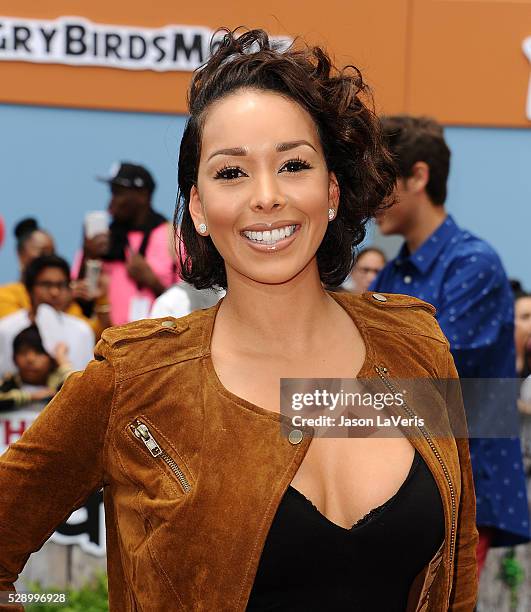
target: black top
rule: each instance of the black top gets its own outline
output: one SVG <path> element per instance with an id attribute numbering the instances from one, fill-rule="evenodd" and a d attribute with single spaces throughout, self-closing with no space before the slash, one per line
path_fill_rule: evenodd
<path id="1" fill-rule="evenodd" d="M 444 514 L 439 491 L 432 475 L 419 453 L 415 451 L 414 459 L 408 476 L 396 494 L 384 504 L 372 510 L 349 530 L 339 526 L 323 516 L 307 498 L 291 486 L 286 491 L 277 510 L 266 541 L 247 608 L 249 612 L 277 611 L 290 612 L 331 612 L 349 610 L 360 612 L 403 612 L 406 608 L 408 592 L 414 578 L 436 553 L 444 538 Z"/>

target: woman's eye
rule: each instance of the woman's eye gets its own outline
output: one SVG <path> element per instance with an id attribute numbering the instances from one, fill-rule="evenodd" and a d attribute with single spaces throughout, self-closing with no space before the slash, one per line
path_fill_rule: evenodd
<path id="1" fill-rule="evenodd" d="M 226 167 L 217 171 L 214 178 L 217 179 L 229 180 L 233 180 L 239 178 L 243 176 L 248 176 L 238 167 Z"/>
<path id="2" fill-rule="evenodd" d="M 292 173 L 311 168 L 311 165 L 307 162 L 301 159 L 294 159 L 286 162 L 282 167 L 280 171 L 286 171 Z"/>

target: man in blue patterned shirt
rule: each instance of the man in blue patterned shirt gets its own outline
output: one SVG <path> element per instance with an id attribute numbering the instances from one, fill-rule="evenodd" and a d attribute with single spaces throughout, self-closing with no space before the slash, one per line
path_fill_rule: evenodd
<path id="1" fill-rule="evenodd" d="M 492 247 L 469 232 L 459 228 L 444 207 L 450 160 L 450 152 L 444 139 L 442 128 L 432 119 L 398 116 L 383 118 L 384 131 L 399 170 L 396 192 L 399 201 L 376 219 L 383 235 L 401 234 L 405 241 L 396 258 L 389 262 L 372 284 L 371 290 L 412 295 L 433 304 L 437 309 L 437 319 L 450 344 L 456 367 L 461 378 L 515 378 L 514 318 L 512 292 L 500 259 Z M 493 438 L 470 438 L 470 451 L 474 475 L 477 503 L 477 522 L 480 538 L 478 549 L 478 572 L 482 569 L 489 547 L 513 545 L 529 541 L 529 517 L 520 443 L 519 438 Z"/>

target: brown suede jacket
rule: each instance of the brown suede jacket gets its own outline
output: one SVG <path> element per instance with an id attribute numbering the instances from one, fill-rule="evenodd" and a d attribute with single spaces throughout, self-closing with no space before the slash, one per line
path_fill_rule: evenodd
<path id="1" fill-rule="evenodd" d="M 93 491 L 104 486 L 110 611 L 245 611 L 268 530 L 282 497 L 302 461 L 311 441 L 311 432 L 291 441 L 280 433 L 279 415 L 262 409 L 228 392 L 217 378 L 210 355 L 210 339 L 217 310 L 216 306 L 179 319 L 168 318 L 142 321 L 106 330 L 96 348 L 96 358 L 83 373 L 72 374 L 56 397 L 23 436 L 0 458 L 0 590 L 10 590 L 31 553 L 39 549 L 56 527 Z M 477 593 L 475 502 L 467 439 L 430 435 L 430 410 L 412 403 L 408 407 L 427 420 L 424 429 L 410 440 L 425 460 L 439 487 L 445 514 L 445 540 L 429 564 L 421 571 L 410 588 L 408 611 L 473 611 Z M 352 317 L 366 342 L 367 356 L 358 378 L 375 378 L 385 392 L 387 378 L 456 378 L 456 372 L 448 347 L 430 305 L 411 297 L 367 293 L 362 296 L 331 294 Z M 0 605 L 1 610 L 17 609 Z"/>

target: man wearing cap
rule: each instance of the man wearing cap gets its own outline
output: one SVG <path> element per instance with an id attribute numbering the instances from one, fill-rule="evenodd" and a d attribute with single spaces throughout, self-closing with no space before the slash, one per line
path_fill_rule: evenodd
<path id="1" fill-rule="evenodd" d="M 139 165 L 124 162 L 112 168 L 110 177 L 98 179 L 110 184 L 111 198 L 108 208 L 112 221 L 108 232 L 84 241 L 83 262 L 87 259 L 104 259 L 104 273 L 108 276 L 108 293 L 111 324 L 116 325 L 147 317 L 154 299 L 177 280 L 171 224 L 161 215 L 153 210 L 151 201 L 155 186 L 155 180 L 147 169 Z"/>

